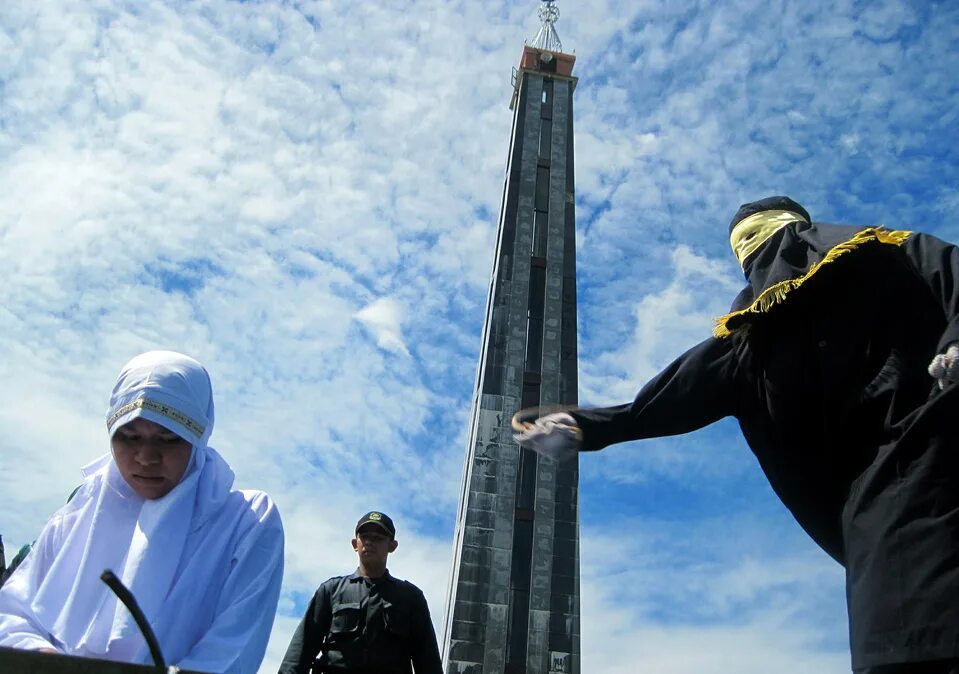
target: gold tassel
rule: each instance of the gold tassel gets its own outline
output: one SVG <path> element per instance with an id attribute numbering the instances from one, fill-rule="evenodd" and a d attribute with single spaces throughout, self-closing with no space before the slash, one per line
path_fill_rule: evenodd
<path id="1" fill-rule="evenodd" d="M 724 338 L 743 327 L 729 328 L 728 324 L 734 318 L 748 314 L 757 314 L 767 313 L 772 307 L 784 302 L 789 292 L 799 287 L 825 265 L 868 242 L 876 241 L 884 244 L 901 245 L 913 232 L 904 230 L 889 230 L 879 227 L 871 227 L 860 231 L 852 238 L 833 247 L 825 256 L 801 277 L 782 281 L 763 291 L 760 295 L 749 307 L 717 318 L 713 330 L 713 335 L 717 338 Z"/>

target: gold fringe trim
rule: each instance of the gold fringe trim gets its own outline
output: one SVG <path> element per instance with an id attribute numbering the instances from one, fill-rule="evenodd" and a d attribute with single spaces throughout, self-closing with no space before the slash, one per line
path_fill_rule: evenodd
<path id="1" fill-rule="evenodd" d="M 726 338 L 739 328 L 729 328 L 729 322 L 735 318 L 749 314 L 759 315 L 768 312 L 772 307 L 784 302 L 788 294 L 800 286 L 825 265 L 869 242 L 876 241 L 884 244 L 901 245 L 913 232 L 905 230 L 889 230 L 879 227 L 871 227 L 860 231 L 852 238 L 833 247 L 826 256 L 812 267 L 801 277 L 782 281 L 764 290 L 756 300 L 747 308 L 721 316 L 714 321 L 713 335 L 717 338 Z"/>

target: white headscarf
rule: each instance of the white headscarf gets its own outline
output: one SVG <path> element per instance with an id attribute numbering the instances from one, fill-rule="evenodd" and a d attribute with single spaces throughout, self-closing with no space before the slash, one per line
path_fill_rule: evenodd
<path id="1" fill-rule="evenodd" d="M 145 499 L 136 494 L 121 475 L 111 452 L 84 467 L 83 472 L 88 479 L 63 513 L 77 519 L 30 604 L 41 625 L 60 643 L 90 653 L 102 653 L 111 659 L 134 661 L 147 646 L 130 614 L 99 578 L 105 569 L 112 569 L 134 595 L 148 621 L 153 622 L 175 580 L 188 533 L 199 527 L 223 505 L 233 485 L 234 473 L 218 453 L 206 444 L 213 430 L 214 408 L 210 376 L 200 363 L 184 355 L 168 351 L 153 351 L 137 356 L 123 367 L 113 391 L 106 417 L 109 436 L 138 416 L 154 422 L 193 443 L 192 457 L 180 482 L 167 494 L 157 499 Z"/>

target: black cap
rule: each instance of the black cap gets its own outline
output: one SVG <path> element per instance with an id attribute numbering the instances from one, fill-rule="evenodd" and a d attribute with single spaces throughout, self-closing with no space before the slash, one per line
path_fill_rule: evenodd
<path id="1" fill-rule="evenodd" d="M 744 204 L 739 209 L 733 218 L 730 224 L 729 229 L 730 234 L 735 226 L 741 221 L 754 214 L 771 210 L 784 210 L 796 213 L 804 218 L 808 224 L 812 221 L 807 211 L 799 204 L 790 198 L 785 196 L 772 196 L 756 201 Z"/>
<path id="2" fill-rule="evenodd" d="M 355 529 L 356 534 L 362 526 L 369 524 L 376 525 L 383 529 L 391 538 L 395 538 L 395 527 L 391 518 L 385 514 L 377 511 L 370 511 L 362 516 L 357 523 Z"/>

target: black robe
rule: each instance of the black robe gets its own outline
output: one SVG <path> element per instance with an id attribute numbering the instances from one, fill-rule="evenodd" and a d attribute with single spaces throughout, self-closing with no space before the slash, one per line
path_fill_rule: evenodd
<path id="1" fill-rule="evenodd" d="M 853 668 L 959 656 L 959 425 L 959 385 L 954 383 L 941 391 L 926 370 L 931 359 L 959 338 L 959 249 L 934 237 L 902 232 L 894 243 L 879 230 L 793 222 L 776 235 L 745 265 L 750 284 L 734 302 L 731 314 L 723 318 L 715 334 L 685 353 L 644 386 L 632 403 L 613 407 L 571 411 L 584 432 L 584 450 L 597 450 L 614 443 L 691 432 L 727 416 L 735 416 L 772 487 L 806 532 L 846 569 Z"/>

